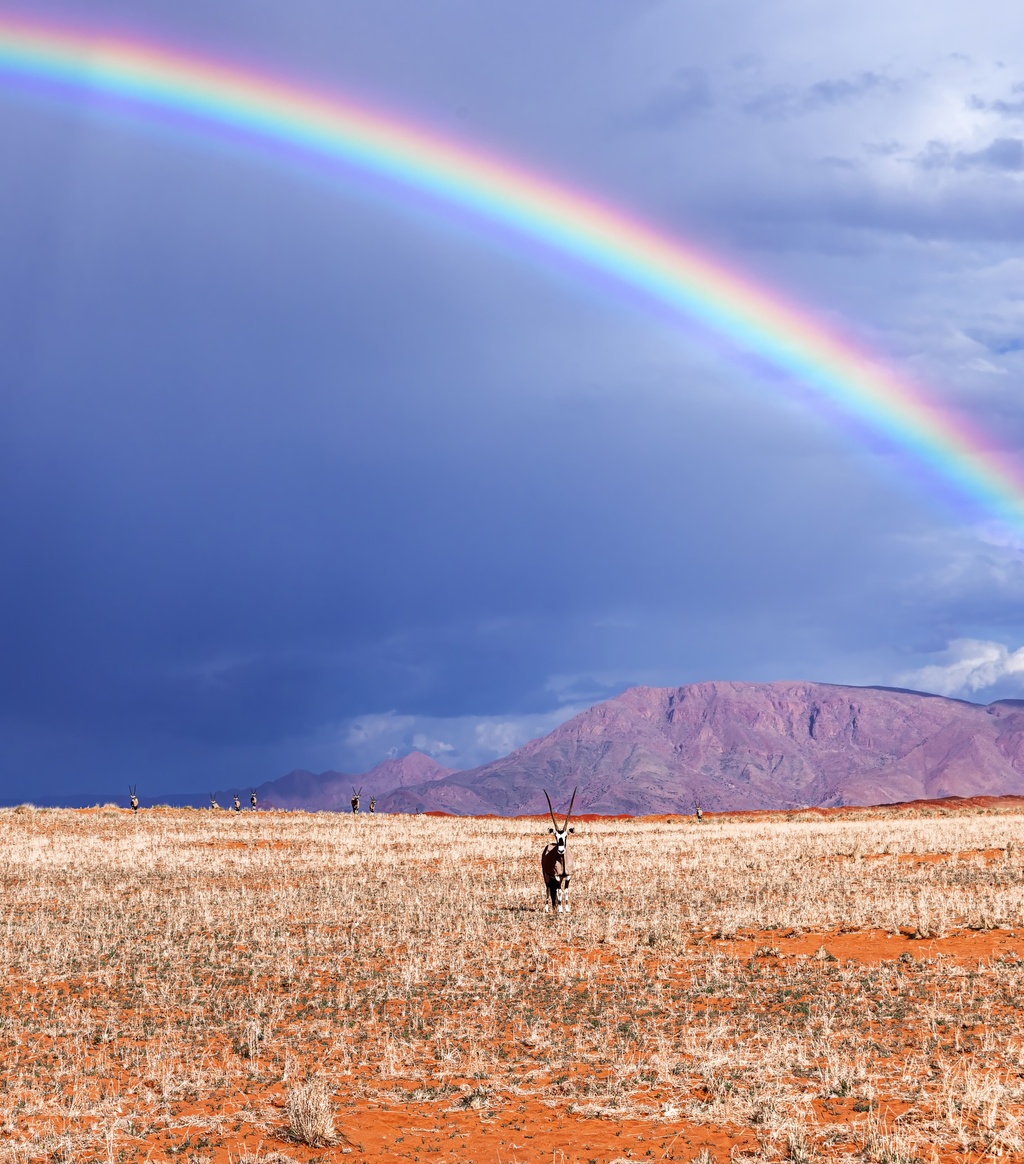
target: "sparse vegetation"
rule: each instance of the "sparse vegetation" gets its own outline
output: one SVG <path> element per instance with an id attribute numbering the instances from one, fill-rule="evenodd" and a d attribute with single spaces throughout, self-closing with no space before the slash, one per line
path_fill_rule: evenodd
<path id="1" fill-rule="evenodd" d="M 162 810 L 30 811 L 0 810 L 0 976 L 0 1151 L 11 1161 L 237 1159 L 270 1162 L 337 1141 L 355 1159 L 466 1153 L 466 1135 L 520 1147 L 502 1159 L 548 1159 L 560 1141 L 567 1160 L 728 1158 L 752 1159 L 908 1161 L 1024 1154 L 1024 1035 L 1018 1005 L 1024 986 L 1024 820 L 1013 815 L 852 813 L 840 820 L 603 821 L 577 827 L 574 914 L 544 916 L 539 860 L 544 822 L 291 813 L 225 814 Z M 596 1155 L 564 1144 L 567 1121 L 582 1122 L 615 1148 Z"/>

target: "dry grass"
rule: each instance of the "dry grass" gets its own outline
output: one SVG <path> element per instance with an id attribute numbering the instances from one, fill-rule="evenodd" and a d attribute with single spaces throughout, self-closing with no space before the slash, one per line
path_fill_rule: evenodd
<path id="1" fill-rule="evenodd" d="M 228 1143 L 253 1144 L 244 1154 L 269 1161 L 286 1130 L 301 1144 L 331 1144 L 335 1117 L 362 1103 L 406 1103 L 514 1122 L 526 1102 L 547 1102 L 579 1117 L 644 1118 L 671 1138 L 678 1126 L 740 1129 L 752 1158 L 801 1160 L 851 1157 L 882 1162 L 1024 1153 L 1024 1037 L 1017 1007 L 1024 988 L 1024 961 L 1011 952 L 977 963 L 947 950 L 919 951 L 944 935 L 1024 928 L 1024 820 L 991 814 L 777 822 L 603 821 L 578 828 L 572 916 L 542 915 L 542 822 L 285 813 L 0 810 L 0 979 L 0 1149 L 11 1162 L 215 1158 Z M 890 952 L 872 960 L 835 956 L 837 936 L 868 934 Z"/>
<path id="2" fill-rule="evenodd" d="M 286 1106 L 289 1130 L 294 1139 L 301 1143 L 317 1147 L 331 1145 L 335 1139 L 333 1105 L 330 1092 L 322 1080 L 312 1080 L 292 1088 L 288 1095 Z"/>

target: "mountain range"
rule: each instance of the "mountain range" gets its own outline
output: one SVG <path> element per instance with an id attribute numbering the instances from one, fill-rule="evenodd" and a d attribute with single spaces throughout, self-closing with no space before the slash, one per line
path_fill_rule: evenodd
<path id="1" fill-rule="evenodd" d="M 373 794 L 378 812 L 424 812 L 514 815 L 546 812 L 544 789 L 563 808 L 578 785 L 576 811 L 615 814 L 690 812 L 698 802 L 707 812 L 881 803 L 951 796 L 1024 794 L 1024 700 L 1001 700 L 985 705 L 907 690 L 800 682 L 706 682 L 675 688 L 636 687 L 590 709 L 500 759 L 468 771 L 451 771 L 419 752 L 386 761 L 362 775 L 297 771 L 258 788 L 261 806 L 348 810 L 353 787 L 363 787 L 363 810 Z"/>

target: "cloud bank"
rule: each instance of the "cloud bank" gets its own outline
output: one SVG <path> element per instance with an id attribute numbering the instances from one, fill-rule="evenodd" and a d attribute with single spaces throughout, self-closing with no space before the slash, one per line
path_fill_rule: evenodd
<path id="1" fill-rule="evenodd" d="M 948 644 L 937 662 L 903 673 L 898 680 L 901 685 L 949 696 L 973 696 L 980 693 L 1007 690 L 1024 694 L 1024 647 L 1012 650 L 1002 643 L 972 639 L 957 639 Z"/>

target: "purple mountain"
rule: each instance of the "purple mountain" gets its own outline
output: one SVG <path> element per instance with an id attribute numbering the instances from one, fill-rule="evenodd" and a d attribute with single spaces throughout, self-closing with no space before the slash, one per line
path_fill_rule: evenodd
<path id="1" fill-rule="evenodd" d="M 543 789 L 562 807 L 578 784 L 577 811 L 613 814 L 688 812 L 698 800 L 707 811 L 882 803 L 954 795 L 1024 794 L 1024 701 L 1002 700 L 986 706 L 905 690 L 798 682 L 759 683 L 709 682 L 677 688 L 635 688 L 594 707 L 504 758 L 472 770 L 447 774 L 439 769 L 423 782 L 404 781 L 378 799 L 378 811 L 519 815 L 546 811 Z"/>

